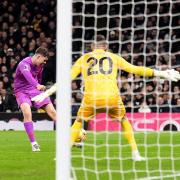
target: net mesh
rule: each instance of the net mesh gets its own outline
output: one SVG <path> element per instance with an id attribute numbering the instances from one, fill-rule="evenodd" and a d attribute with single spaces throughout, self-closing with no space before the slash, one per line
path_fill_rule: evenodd
<path id="1" fill-rule="evenodd" d="M 120 124 L 112 121 L 105 113 L 100 113 L 87 124 L 84 124 L 84 128 L 88 130 L 88 138 L 85 142 L 83 148 L 80 149 L 72 148 L 72 172 L 74 179 L 86 179 L 84 180 L 94 179 L 176 179 L 180 178 L 180 154 L 178 149 L 180 148 L 179 134 L 180 126 L 180 120 L 178 112 L 180 112 L 180 84 L 153 78 L 145 78 L 133 75 L 121 70 L 117 79 L 118 86 L 121 93 L 121 97 L 126 108 L 127 115 L 135 131 L 135 138 L 139 148 L 140 153 L 146 158 L 146 161 L 140 162 L 135 162 L 131 160 L 131 153 L 129 145 L 123 137 L 121 130 Z M 98 34 L 104 35 L 109 45 L 109 51 L 120 55 L 129 62 L 135 65 L 148 67 L 162 70 L 174 68 L 180 72 L 180 58 L 179 54 L 180 48 L 180 15 L 179 11 L 180 5 L 179 1 L 173 0 L 166 1 L 148 0 L 136 0 L 132 1 L 128 0 L 96 0 L 73 0 L 73 25 L 72 30 L 73 34 L 72 47 L 72 64 L 83 54 L 91 51 L 91 45 L 93 37 Z M 76 118 L 77 112 L 83 97 L 82 86 L 82 78 L 78 77 L 72 84 L 72 120 Z"/>

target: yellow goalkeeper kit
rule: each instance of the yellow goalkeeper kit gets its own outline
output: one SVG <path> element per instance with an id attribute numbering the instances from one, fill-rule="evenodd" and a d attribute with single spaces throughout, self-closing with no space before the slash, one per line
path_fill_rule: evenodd
<path id="1" fill-rule="evenodd" d="M 97 112 L 102 112 L 108 108 L 108 114 L 113 118 L 120 119 L 124 118 L 125 110 L 124 106 L 120 97 L 119 89 L 117 85 L 117 77 L 118 69 L 141 76 L 152 77 L 153 75 L 153 71 L 152 69 L 140 66 L 136 66 L 129 63 L 126 60 L 119 56 L 110 52 L 105 51 L 101 49 L 95 49 L 94 51 L 85 54 L 78 59 L 73 66 L 71 70 L 71 76 L 73 80 L 80 74 L 82 74 L 85 89 L 84 92 L 84 97 L 80 108 L 77 115 L 81 117 L 85 120 L 89 120 L 88 119 L 93 117 Z"/>

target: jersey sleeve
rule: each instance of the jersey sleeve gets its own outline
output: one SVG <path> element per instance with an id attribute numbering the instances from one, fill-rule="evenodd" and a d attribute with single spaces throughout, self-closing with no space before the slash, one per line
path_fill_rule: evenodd
<path id="1" fill-rule="evenodd" d="M 123 58 L 119 56 L 115 56 L 117 57 L 118 64 L 118 68 L 130 73 L 141 76 L 150 77 L 154 76 L 154 72 L 153 69 L 141 66 L 136 66 L 129 63 Z"/>
<path id="2" fill-rule="evenodd" d="M 23 75 L 25 78 L 29 83 L 30 84 L 35 87 L 39 84 L 35 78 L 33 77 L 31 73 L 29 64 L 23 63 L 20 65 L 20 70 Z"/>
<path id="3" fill-rule="evenodd" d="M 71 70 L 71 79 L 73 80 L 81 73 L 81 69 L 83 56 L 81 56 L 75 63 L 72 67 Z"/>

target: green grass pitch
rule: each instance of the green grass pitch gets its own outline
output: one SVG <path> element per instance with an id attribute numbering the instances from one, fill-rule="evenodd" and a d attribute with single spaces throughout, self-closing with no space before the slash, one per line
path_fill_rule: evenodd
<path id="1" fill-rule="evenodd" d="M 88 138 L 83 149 L 75 148 L 72 149 L 72 173 L 77 177 L 73 179 L 82 180 L 128 180 L 139 179 L 148 177 L 152 177 L 152 179 L 162 179 L 158 177 L 163 175 L 164 179 L 180 179 L 180 133 L 176 132 L 154 133 L 136 133 L 135 135 L 141 154 L 149 159 L 144 162 L 133 162 L 131 159 L 131 153 L 130 148 L 120 133 L 96 133 L 88 132 Z M 54 159 L 55 155 L 55 132 L 36 132 L 37 139 L 41 147 L 41 152 L 31 152 L 31 148 L 26 136 L 25 132 L 5 131 L 0 132 L 0 180 L 55 180 L 55 163 Z"/>

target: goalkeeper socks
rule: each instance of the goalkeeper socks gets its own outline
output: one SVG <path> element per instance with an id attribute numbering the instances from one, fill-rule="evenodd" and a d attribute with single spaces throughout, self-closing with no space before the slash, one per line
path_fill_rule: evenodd
<path id="1" fill-rule="evenodd" d="M 137 150 L 137 146 L 134 136 L 133 130 L 131 125 L 128 120 L 127 118 L 126 120 L 122 121 L 121 124 L 124 131 L 124 135 L 131 147 L 132 151 L 135 150 Z"/>
<path id="2" fill-rule="evenodd" d="M 31 122 L 24 122 L 24 126 L 27 134 L 31 143 L 36 141 L 35 138 L 33 124 L 32 120 Z"/>
<path id="3" fill-rule="evenodd" d="M 71 129 L 71 143 L 73 143 L 78 139 L 80 130 L 81 130 L 82 126 L 82 122 L 76 121 L 75 121 L 72 126 Z"/>

